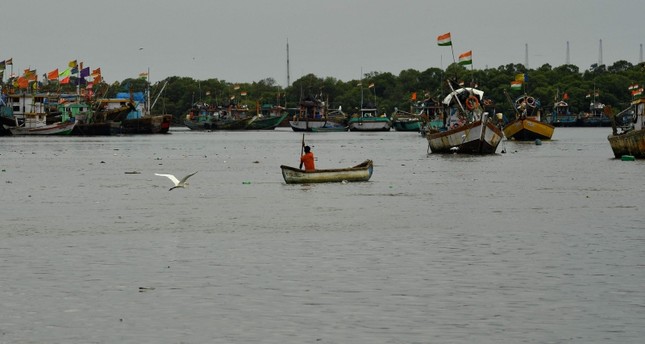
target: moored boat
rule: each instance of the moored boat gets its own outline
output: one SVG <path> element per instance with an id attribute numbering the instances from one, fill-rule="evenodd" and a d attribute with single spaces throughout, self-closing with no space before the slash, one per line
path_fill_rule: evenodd
<path id="1" fill-rule="evenodd" d="M 13 127 L 8 127 L 12 135 L 69 135 L 72 131 L 76 123 L 72 121 L 59 122 L 50 124 L 46 124 L 46 115 L 43 113 L 24 113 L 24 122 Z"/>
<path id="2" fill-rule="evenodd" d="M 251 130 L 273 130 L 287 117 L 288 113 L 284 107 L 270 104 L 264 104 L 260 107 L 258 104 L 258 112 L 255 119 L 245 128 Z"/>
<path id="3" fill-rule="evenodd" d="M 503 127 L 503 132 L 506 138 L 521 141 L 533 141 L 537 139 L 546 140 L 550 140 L 554 132 L 554 126 L 542 121 L 541 112 L 540 101 L 531 96 L 523 95 L 515 100 L 514 104 L 515 114 L 515 119 L 512 120 Z"/>
<path id="4" fill-rule="evenodd" d="M 547 119 L 548 123 L 556 127 L 572 127 L 577 125 L 577 116 L 571 113 L 569 109 L 569 104 L 562 99 L 554 104 L 553 110 Z"/>
<path id="5" fill-rule="evenodd" d="M 293 131 L 300 132 L 340 131 L 347 131 L 346 117 L 342 112 L 340 108 L 336 113 L 328 112 L 328 110 L 325 102 L 313 97 L 308 97 L 299 102 L 298 113 L 293 116 L 289 123 Z"/>
<path id="6" fill-rule="evenodd" d="M 645 130 L 644 126 L 645 120 L 645 96 L 632 101 L 631 108 L 618 115 L 611 117 L 612 121 L 612 134 L 608 136 L 608 140 L 616 158 L 621 158 L 624 156 L 630 156 L 639 159 L 645 158 Z"/>
<path id="7" fill-rule="evenodd" d="M 377 114 L 377 108 L 361 108 L 359 114 L 356 114 L 351 117 L 348 122 L 349 130 L 352 131 L 389 131 L 392 125 L 390 119 L 386 116 L 381 116 Z"/>
<path id="8" fill-rule="evenodd" d="M 451 153 L 474 154 L 494 154 L 502 138 L 502 132 L 493 122 L 492 118 L 484 110 L 481 104 L 484 92 L 474 88 L 467 87 L 454 90 L 444 98 L 443 103 L 446 107 L 449 115 L 447 127 L 437 131 L 432 131 L 427 134 L 429 152 L 442 154 Z"/>
<path id="9" fill-rule="evenodd" d="M 366 160 L 358 165 L 349 168 L 327 169 L 320 169 L 308 171 L 303 170 L 293 167 L 282 165 L 280 166 L 284 180 L 288 184 L 324 183 L 331 182 L 352 182 L 369 181 L 373 172 L 373 164 L 372 160 Z"/>

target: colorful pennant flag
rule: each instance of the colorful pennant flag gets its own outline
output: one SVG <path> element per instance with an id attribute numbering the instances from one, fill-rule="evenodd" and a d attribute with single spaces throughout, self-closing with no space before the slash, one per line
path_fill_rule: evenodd
<path id="1" fill-rule="evenodd" d="M 522 86 L 522 82 L 520 81 L 512 81 L 510 86 L 512 90 L 521 90 Z"/>
<path id="2" fill-rule="evenodd" d="M 139 78 L 142 79 L 146 79 L 148 76 L 148 72 L 142 72 L 140 73 L 139 74 Z"/>
<path id="3" fill-rule="evenodd" d="M 440 46 L 451 46 L 452 44 L 451 40 L 451 36 L 450 32 L 437 36 L 437 44 Z"/>
<path id="4" fill-rule="evenodd" d="M 60 84 L 69 84 L 70 82 L 70 76 L 68 76 L 64 78 L 60 81 Z"/>
<path id="5" fill-rule="evenodd" d="M 374 83 L 370 83 L 368 86 L 368 88 L 372 88 L 376 85 Z"/>
<path id="6" fill-rule="evenodd" d="M 69 67 L 73 69 L 77 67 L 77 64 L 78 66 L 77 60 L 72 60 L 68 62 L 68 67 Z"/>
<path id="7" fill-rule="evenodd" d="M 247 94 L 247 92 L 245 91 L 243 91 L 239 94 L 242 96 L 246 96 Z"/>
<path id="8" fill-rule="evenodd" d="M 516 74 L 515 79 L 515 81 L 525 82 L 526 81 L 526 77 L 525 73 L 521 73 L 523 74 Z"/>
<path id="9" fill-rule="evenodd" d="M 101 71 L 100 67 L 92 71 L 91 75 L 92 77 L 96 77 L 98 75 L 100 76 L 101 75 Z"/>
<path id="10" fill-rule="evenodd" d="M 64 77 L 62 78 L 69 77 L 71 74 L 71 69 L 69 68 L 67 69 L 61 73 L 60 72 L 59 77 Z"/>
<path id="11" fill-rule="evenodd" d="M 5 65 L 13 65 L 12 60 L 12 58 L 5 60 Z"/>
<path id="12" fill-rule="evenodd" d="M 50 80 L 54 80 L 58 79 L 59 75 L 59 72 L 57 67 L 55 70 L 51 71 L 47 74 L 47 79 Z"/>
<path id="13" fill-rule="evenodd" d="M 86 68 L 82 68 L 80 72 L 80 78 L 84 78 L 90 76 L 90 68 L 88 67 L 84 67 Z"/>
<path id="14" fill-rule="evenodd" d="M 417 92 L 413 92 L 411 95 L 411 98 L 410 99 L 414 101 L 417 99 Z"/>
<path id="15" fill-rule="evenodd" d="M 472 64 L 472 50 L 459 55 L 459 62 L 457 62 L 461 65 L 467 65 Z"/>

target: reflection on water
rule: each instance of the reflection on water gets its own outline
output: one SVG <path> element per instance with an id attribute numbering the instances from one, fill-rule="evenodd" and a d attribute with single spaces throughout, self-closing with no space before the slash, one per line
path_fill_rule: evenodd
<path id="1" fill-rule="evenodd" d="M 643 221 L 643 161 L 624 162 L 614 159 L 606 139 L 608 128 L 557 128 L 553 140 L 536 144 L 505 141 L 506 154 L 492 156 L 426 155 L 427 141 L 413 133 L 319 133 L 306 135 L 321 168 L 352 166 L 370 157 L 376 163 L 372 180 L 368 183 L 288 185 L 282 181 L 279 164 L 297 165 L 302 135 L 288 131 L 195 133 L 176 129 L 171 135 L 80 138 L 1 138 L 0 258 L 3 280 L 0 290 L 0 342 L 67 343 L 106 342 L 133 343 L 188 342 L 261 343 L 518 343 L 639 343 L 645 335 Z M 187 189 L 168 191 L 169 181 L 153 173 L 187 174 L 196 171 Z"/>

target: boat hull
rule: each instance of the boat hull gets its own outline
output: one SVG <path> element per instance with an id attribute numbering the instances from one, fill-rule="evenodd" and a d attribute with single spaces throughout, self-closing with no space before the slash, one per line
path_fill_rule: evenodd
<path id="1" fill-rule="evenodd" d="M 414 131 L 418 132 L 421 131 L 421 121 L 417 119 L 412 119 L 410 120 L 396 120 L 392 121 L 392 126 L 395 130 L 396 131 Z"/>
<path id="2" fill-rule="evenodd" d="M 310 121 L 303 120 L 297 121 L 288 121 L 293 131 L 300 132 L 313 132 L 336 131 L 347 131 L 347 127 L 339 123 L 331 121 L 325 120 L 318 121 L 316 120 L 308 120 Z"/>
<path id="3" fill-rule="evenodd" d="M 258 118 L 251 122 L 245 129 L 252 130 L 273 130 L 286 118 L 287 114 L 286 112 L 284 115 L 278 116 Z"/>
<path id="4" fill-rule="evenodd" d="M 429 143 L 429 148 L 432 153 L 447 154 L 451 153 L 472 154 L 495 154 L 497 147 L 502 139 L 502 133 L 500 129 L 488 122 L 484 124 L 481 120 L 446 131 L 440 132 L 432 132 L 427 135 L 427 139 Z"/>
<path id="5" fill-rule="evenodd" d="M 34 127 L 10 127 L 9 129 L 13 135 L 69 135 L 73 130 L 75 126 L 75 122 L 62 122 L 42 126 Z"/>
<path id="6" fill-rule="evenodd" d="M 334 182 L 354 182 L 369 181 L 373 172 L 373 163 L 371 160 L 367 160 L 362 163 L 353 167 L 336 169 L 322 169 L 310 171 L 307 171 L 283 165 L 281 167 L 283 178 L 287 184 L 327 183 Z"/>
<path id="7" fill-rule="evenodd" d="M 139 118 L 125 120 L 121 122 L 121 132 L 125 134 L 163 134 L 168 133 L 172 119 L 172 115 L 154 115 L 152 116 L 146 116 Z"/>
<path id="8" fill-rule="evenodd" d="M 389 131 L 391 127 L 391 121 L 386 118 L 374 117 L 376 118 L 354 118 L 350 119 L 348 125 L 350 131 Z"/>
<path id="9" fill-rule="evenodd" d="M 197 131 L 227 130 L 241 130 L 246 129 L 254 120 L 255 122 L 256 116 L 237 120 L 212 119 L 201 121 L 185 120 L 184 123 L 189 129 Z"/>
<path id="10" fill-rule="evenodd" d="M 518 119 L 511 122 L 503 128 L 504 135 L 509 139 L 514 139 L 520 141 L 532 141 L 537 139 L 546 140 L 550 140 L 554 132 L 554 126 L 531 118 L 525 118 L 523 119 Z"/>
<path id="11" fill-rule="evenodd" d="M 630 155 L 636 158 L 641 159 L 645 158 L 645 130 L 635 130 L 616 135 L 609 135 L 608 139 L 615 157 L 620 158 L 624 155 Z"/>

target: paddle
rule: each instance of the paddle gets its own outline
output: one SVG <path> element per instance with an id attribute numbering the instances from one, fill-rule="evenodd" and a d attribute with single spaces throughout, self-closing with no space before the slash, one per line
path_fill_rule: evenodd
<path id="1" fill-rule="evenodd" d="M 304 132 L 302 138 L 301 151 L 299 157 L 300 159 L 302 156 L 304 151 L 305 143 L 305 135 Z M 299 169 L 302 169 L 303 163 L 304 162 L 300 161 Z"/>

